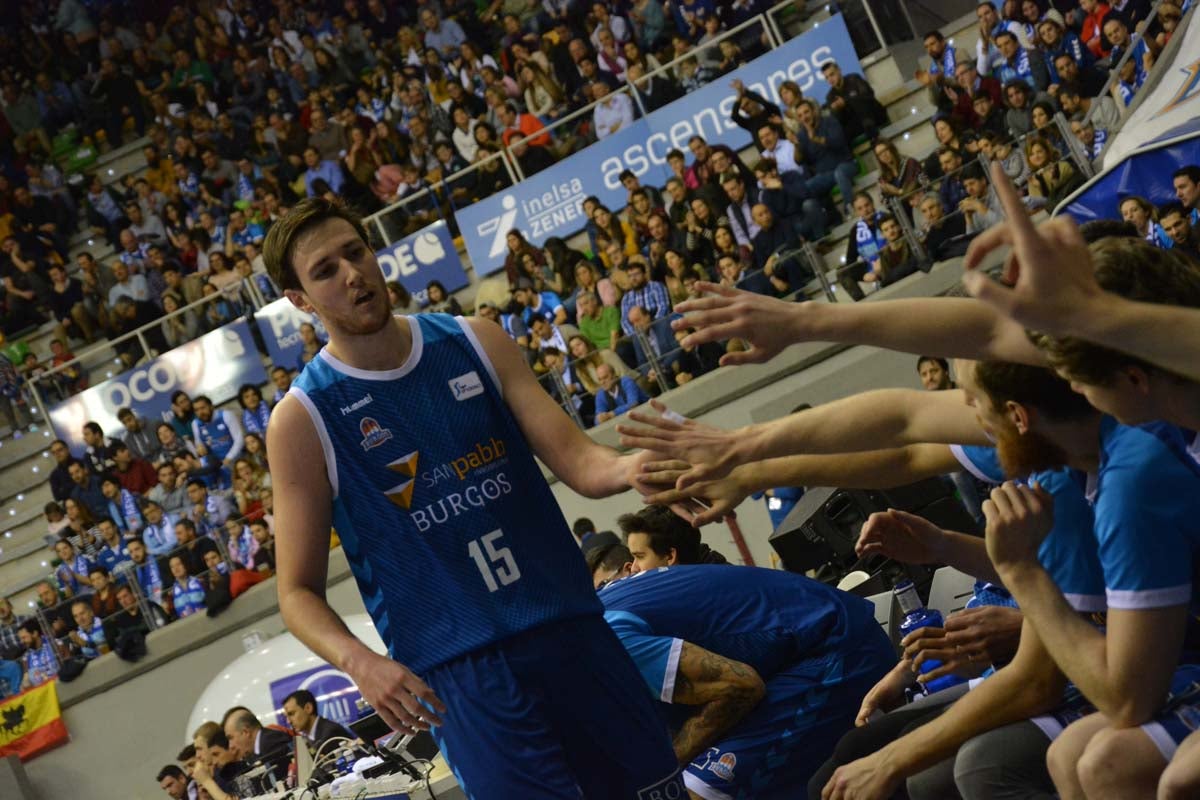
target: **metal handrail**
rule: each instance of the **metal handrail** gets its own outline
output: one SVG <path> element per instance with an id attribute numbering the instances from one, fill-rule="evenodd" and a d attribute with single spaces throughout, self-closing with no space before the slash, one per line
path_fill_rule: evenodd
<path id="1" fill-rule="evenodd" d="M 163 322 L 198 308 L 202 305 L 230 298 L 229 288 L 207 297 L 203 297 L 138 328 L 112 339 L 107 339 L 87 348 L 73 359 L 58 366 L 48 369 L 35 379 L 28 382 L 33 394 L 38 410 L 47 426 L 53 426 L 38 387 L 39 382 L 75 367 L 85 370 L 84 360 L 136 337 L 144 352 L 148 357 L 150 350 L 144 337 L 147 331 L 160 328 Z M 237 285 L 242 296 L 251 298 L 251 305 L 256 310 L 261 307 L 254 299 L 260 295 L 252 291 L 247 291 L 247 286 L 253 287 L 253 281 L 247 278 L 242 278 Z"/>

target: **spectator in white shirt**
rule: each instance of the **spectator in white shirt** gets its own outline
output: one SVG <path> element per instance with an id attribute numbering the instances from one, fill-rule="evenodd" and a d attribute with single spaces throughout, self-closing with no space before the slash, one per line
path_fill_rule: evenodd
<path id="1" fill-rule="evenodd" d="M 611 94 L 608 85 L 602 81 L 596 81 L 591 86 L 593 99 L 598 103 L 594 111 L 594 122 L 597 138 L 602 139 L 632 124 L 634 120 L 632 103 L 627 95 L 621 94 Z"/>
<path id="2" fill-rule="evenodd" d="M 758 133 L 762 149 L 761 154 L 763 158 L 775 160 L 780 174 L 793 171 L 803 174 L 803 168 L 796 162 L 795 148 L 792 142 L 779 136 L 779 132 L 774 125 L 769 124 L 762 126 Z"/>
<path id="3" fill-rule="evenodd" d="M 150 299 L 148 286 L 144 275 L 130 275 L 128 266 L 123 262 L 118 260 L 113 262 L 111 269 L 115 283 L 109 290 L 108 303 L 110 307 L 115 306 L 118 298 L 124 296 L 136 301 L 145 301 Z"/>

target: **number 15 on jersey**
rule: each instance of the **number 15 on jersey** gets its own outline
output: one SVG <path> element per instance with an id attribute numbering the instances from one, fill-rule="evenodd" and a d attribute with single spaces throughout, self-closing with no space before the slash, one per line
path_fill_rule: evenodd
<path id="1" fill-rule="evenodd" d="M 500 528 L 469 542 L 468 552 L 478 568 L 489 592 L 497 592 L 501 587 L 511 585 L 522 576 L 509 548 L 498 543 L 505 536 Z"/>

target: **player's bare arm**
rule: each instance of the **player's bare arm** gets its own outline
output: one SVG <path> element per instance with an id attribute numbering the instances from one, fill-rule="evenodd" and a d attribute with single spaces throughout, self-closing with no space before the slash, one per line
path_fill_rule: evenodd
<path id="1" fill-rule="evenodd" d="M 271 460 L 277 536 L 277 588 L 281 614 L 289 630 L 314 652 L 352 677 L 366 699 L 395 730 L 427 729 L 441 720 L 418 701 L 423 701 L 438 711 L 444 710 L 439 699 L 419 677 L 397 662 L 376 653 L 354 636 L 325 599 L 333 492 L 326 471 L 324 455 L 314 425 L 298 399 L 288 395 L 273 410 L 267 435 L 267 445 Z"/>
<path id="2" fill-rule="evenodd" d="M 692 420 L 679 421 L 639 411 L 630 412 L 630 418 L 642 426 L 617 425 L 622 444 L 660 452 L 693 465 L 680 479 L 677 487 L 683 489 L 695 482 L 723 477 L 739 465 L 788 455 L 869 451 L 921 443 L 990 444 L 963 392 L 956 390 L 933 392 L 899 389 L 885 389 L 859 394 L 768 422 L 727 431 Z M 655 401 L 652 406 L 661 412 L 665 407 Z"/>
<path id="3" fill-rule="evenodd" d="M 594 441 L 575 424 L 540 385 L 517 347 L 497 324 L 472 317 L 469 323 L 492 362 L 501 383 L 505 400 L 537 457 L 566 485 L 585 497 L 597 498 L 619 493 L 629 488 L 640 464 L 649 457 L 643 453 L 623 455 Z"/>
<path id="4" fill-rule="evenodd" d="M 1045 359 L 1026 337 L 1022 326 L 984 303 L 970 298 L 914 298 L 851 304 L 792 303 L 743 290 L 702 282 L 697 286 L 706 296 L 680 303 L 677 310 L 687 316 L 672 323 L 675 330 L 696 329 L 683 342 L 687 346 L 735 338 L 745 339 L 751 346 L 749 350 L 723 355 L 721 365 L 765 362 L 794 343 L 818 341 L 886 347 L 897 351 L 954 358 L 990 359 L 1042 365 Z"/>
<path id="5" fill-rule="evenodd" d="M 749 665 L 723 657 L 688 642 L 683 641 L 673 696 L 673 703 L 698 707 L 695 712 L 681 727 L 674 739 L 674 748 L 680 764 L 687 764 L 746 716 L 765 696 L 765 684 L 757 672 Z"/>
<path id="6" fill-rule="evenodd" d="M 692 498 L 704 501 L 709 509 L 684 517 L 698 527 L 721 519 L 752 494 L 779 486 L 835 486 L 880 490 L 957 470 L 958 463 L 947 445 L 921 444 L 897 449 L 830 455 L 809 455 L 789 456 L 741 465 L 724 478 L 693 485 L 682 491 L 673 487 L 691 465 L 681 461 L 651 462 L 645 465 L 639 482 L 649 494 L 644 498 L 646 503 L 674 506 Z"/>

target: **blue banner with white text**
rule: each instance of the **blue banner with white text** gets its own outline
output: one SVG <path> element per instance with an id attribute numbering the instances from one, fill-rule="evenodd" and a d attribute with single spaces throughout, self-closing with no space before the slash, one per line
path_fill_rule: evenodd
<path id="1" fill-rule="evenodd" d="M 430 225 L 376 252 L 377 257 L 386 281 L 397 281 L 411 293 L 421 306 L 427 305 L 426 292 L 428 282 L 436 280 L 442 283 L 448 294 L 468 285 L 469 281 L 449 229 L 444 221 L 438 220 Z"/>
<path id="2" fill-rule="evenodd" d="M 795 81 L 806 96 L 822 102 L 829 88 L 819 70 L 824 63 L 835 60 L 846 74 L 862 71 L 842 16 L 836 15 L 815 28 L 617 132 L 512 187 L 455 213 L 476 274 L 484 277 L 502 268 L 507 251 L 506 234 L 517 228 L 537 247 L 552 237 L 568 237 L 587 225 L 581 206 L 585 197 L 595 196 L 614 212 L 626 206 L 627 193 L 618 176 L 628 168 L 645 184 L 660 187 L 671 175 L 665 156 L 673 149 L 681 150 L 691 162 L 687 141 L 697 134 L 711 144 L 724 144 L 738 151 L 752 143 L 749 132 L 734 124 L 730 114 L 737 96 L 729 84 L 739 78 L 749 89 L 774 102 L 779 102 L 778 87 L 785 81 Z"/>
<path id="3" fill-rule="evenodd" d="M 260 385 L 266 382 L 267 376 L 249 326 L 244 320 L 238 320 L 167 352 L 150 361 L 92 387 L 49 409 L 49 414 L 56 436 L 64 440 L 77 453 L 85 447 L 82 437 L 82 427 L 89 421 L 97 422 L 109 438 L 125 432 L 116 415 L 121 408 L 128 407 L 154 424 L 171 416 L 171 396 L 180 389 L 192 396 L 206 394 L 216 406 L 233 398 L 242 384 Z"/>

